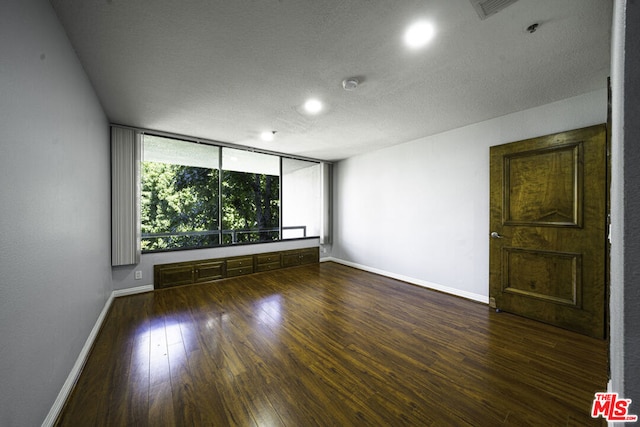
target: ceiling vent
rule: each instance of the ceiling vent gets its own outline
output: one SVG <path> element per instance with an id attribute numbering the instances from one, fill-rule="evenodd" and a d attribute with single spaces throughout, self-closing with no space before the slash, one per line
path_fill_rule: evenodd
<path id="1" fill-rule="evenodd" d="M 469 0 L 475 9 L 481 19 L 483 20 L 499 12 L 510 5 L 516 2 L 518 0 Z"/>

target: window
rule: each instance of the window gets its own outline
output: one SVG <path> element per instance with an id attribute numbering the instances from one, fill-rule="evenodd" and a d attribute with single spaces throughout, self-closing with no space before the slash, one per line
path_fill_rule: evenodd
<path id="1" fill-rule="evenodd" d="M 222 170 L 223 244 L 272 241 L 280 239 L 280 158 L 276 156 L 228 148 L 224 147 L 222 151 Z"/>
<path id="2" fill-rule="evenodd" d="M 295 159 L 283 158 L 282 163 L 283 193 L 282 191 L 283 207 L 282 211 L 283 219 L 283 238 L 295 238 L 320 235 L 321 194 L 320 179 L 321 172 L 319 163 Z"/>
<path id="3" fill-rule="evenodd" d="M 208 247 L 220 245 L 219 214 L 219 148 L 215 147 L 149 135 L 144 135 L 143 146 L 141 203 L 141 215 L 142 251 L 148 251 L 194 247 Z"/>
<path id="4" fill-rule="evenodd" d="M 210 247 L 243 243 L 270 242 L 284 239 L 318 237 L 320 232 L 320 163 L 311 161 L 286 158 L 275 155 L 145 134 L 143 138 L 143 149 L 141 177 L 141 244 L 143 252 Z"/>

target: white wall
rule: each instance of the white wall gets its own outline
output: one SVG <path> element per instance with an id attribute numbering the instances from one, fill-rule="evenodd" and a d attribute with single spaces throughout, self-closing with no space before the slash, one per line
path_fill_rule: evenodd
<path id="1" fill-rule="evenodd" d="M 108 122 L 89 82 L 49 2 L 44 0 L 2 0 L 0 9 L 0 343 L 0 426 L 36 426 L 42 423 L 56 398 L 111 291 L 110 252 L 110 195 Z"/>
<path id="2" fill-rule="evenodd" d="M 355 157 L 339 162 L 334 169 L 334 241 L 332 257 L 438 289 L 481 301 L 488 301 L 489 227 L 489 147 L 501 144 L 606 122 L 607 92 L 604 89 L 536 108 L 516 113 Z"/>

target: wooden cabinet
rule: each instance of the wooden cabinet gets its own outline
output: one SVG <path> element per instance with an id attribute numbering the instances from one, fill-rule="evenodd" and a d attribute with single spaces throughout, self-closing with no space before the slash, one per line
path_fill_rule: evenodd
<path id="1" fill-rule="evenodd" d="M 203 262 L 198 262 L 194 267 L 194 282 L 197 283 L 208 282 L 208 281 L 220 279 L 224 277 L 225 263 L 224 261 L 217 260 L 213 261 Z"/>
<path id="2" fill-rule="evenodd" d="M 309 248 L 297 250 L 287 251 L 282 253 L 282 267 L 286 267 L 302 265 L 311 263 L 318 262 L 319 256 L 319 248 Z"/>
<path id="3" fill-rule="evenodd" d="M 167 286 L 176 286 L 190 284 L 194 282 L 194 270 L 191 264 L 184 263 L 168 264 L 164 268 L 158 269 L 154 268 L 154 278 L 155 288 L 159 288 L 166 287 L 165 284 L 171 284 Z"/>
<path id="4" fill-rule="evenodd" d="M 154 265 L 154 288 L 159 289 L 176 286 L 200 283 L 207 283 L 229 277 L 235 277 L 256 272 L 261 272 L 319 262 L 319 247 L 309 248 L 234 257 L 165 264 Z"/>
<path id="5" fill-rule="evenodd" d="M 205 261 L 186 262 L 158 265 L 154 265 L 154 288 L 159 289 L 169 287 L 199 283 L 205 283 L 225 277 L 225 260 L 207 260 Z"/>
<path id="6" fill-rule="evenodd" d="M 268 271 L 276 269 L 282 268 L 281 263 L 281 253 L 275 252 L 271 253 L 255 255 L 256 262 L 255 271 L 257 272 Z"/>
<path id="7" fill-rule="evenodd" d="M 231 258 L 226 260 L 226 277 L 233 277 L 241 275 L 253 273 L 254 271 L 254 261 L 253 256 L 247 256 L 243 257 Z"/>

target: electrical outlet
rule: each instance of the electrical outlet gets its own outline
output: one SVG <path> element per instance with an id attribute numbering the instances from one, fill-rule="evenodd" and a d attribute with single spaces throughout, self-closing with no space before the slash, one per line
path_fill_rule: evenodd
<path id="1" fill-rule="evenodd" d="M 139 280 L 142 279 L 142 271 L 138 270 L 139 271 L 135 271 L 135 280 Z"/>

